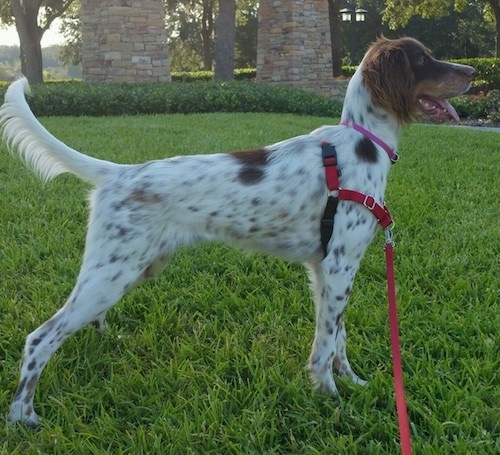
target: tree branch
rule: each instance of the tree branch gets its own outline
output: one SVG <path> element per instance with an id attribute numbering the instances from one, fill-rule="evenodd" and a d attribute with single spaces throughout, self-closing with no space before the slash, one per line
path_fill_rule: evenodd
<path id="1" fill-rule="evenodd" d="M 45 23 L 43 27 L 41 27 L 43 31 L 44 32 L 48 30 L 55 19 L 59 17 L 70 7 L 74 0 L 66 0 L 61 6 L 59 9 L 51 11 L 44 19 Z"/>

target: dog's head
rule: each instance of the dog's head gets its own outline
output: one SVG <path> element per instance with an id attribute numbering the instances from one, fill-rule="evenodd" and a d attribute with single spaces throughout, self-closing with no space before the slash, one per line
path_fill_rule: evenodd
<path id="1" fill-rule="evenodd" d="M 402 124 L 407 123 L 422 117 L 437 120 L 459 120 L 458 114 L 446 99 L 461 94 L 468 90 L 474 77 L 475 69 L 469 66 L 446 62 L 435 59 L 427 48 L 415 39 L 405 38 L 390 40 L 383 37 L 373 43 L 362 62 L 362 78 L 365 86 L 371 94 L 373 102 L 393 115 Z"/>

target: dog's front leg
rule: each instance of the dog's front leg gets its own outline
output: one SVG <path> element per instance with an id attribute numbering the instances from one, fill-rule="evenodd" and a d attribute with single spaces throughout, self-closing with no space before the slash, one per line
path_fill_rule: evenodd
<path id="1" fill-rule="evenodd" d="M 320 391 L 337 395 L 337 389 L 332 373 L 333 367 L 342 375 L 348 376 L 356 383 L 362 384 L 365 382 L 354 374 L 347 359 L 345 346 L 346 336 L 344 321 L 344 311 L 348 301 L 358 264 L 353 264 L 341 259 L 340 255 L 331 253 L 321 263 L 309 265 L 310 274 L 316 309 L 316 332 L 312 350 L 309 360 L 309 368 L 313 384 Z"/>

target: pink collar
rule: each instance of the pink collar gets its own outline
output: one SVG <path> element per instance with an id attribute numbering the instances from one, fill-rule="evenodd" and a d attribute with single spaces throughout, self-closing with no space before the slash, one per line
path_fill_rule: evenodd
<path id="1" fill-rule="evenodd" d="M 351 127 L 362 134 L 366 137 L 380 146 L 385 150 L 391 160 L 392 164 L 396 163 L 399 159 L 399 155 L 392 149 L 383 141 L 372 133 L 360 125 L 352 121 L 341 120 L 340 124 L 349 127 Z"/>

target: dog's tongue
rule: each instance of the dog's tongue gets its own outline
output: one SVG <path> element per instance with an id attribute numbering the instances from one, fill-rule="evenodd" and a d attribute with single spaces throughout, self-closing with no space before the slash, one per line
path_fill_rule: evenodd
<path id="1" fill-rule="evenodd" d="M 458 114 L 453 106 L 446 100 L 441 100 L 428 96 L 423 96 L 419 99 L 420 107 L 424 113 L 433 118 L 441 120 L 453 120 L 459 123 L 460 119 Z"/>

